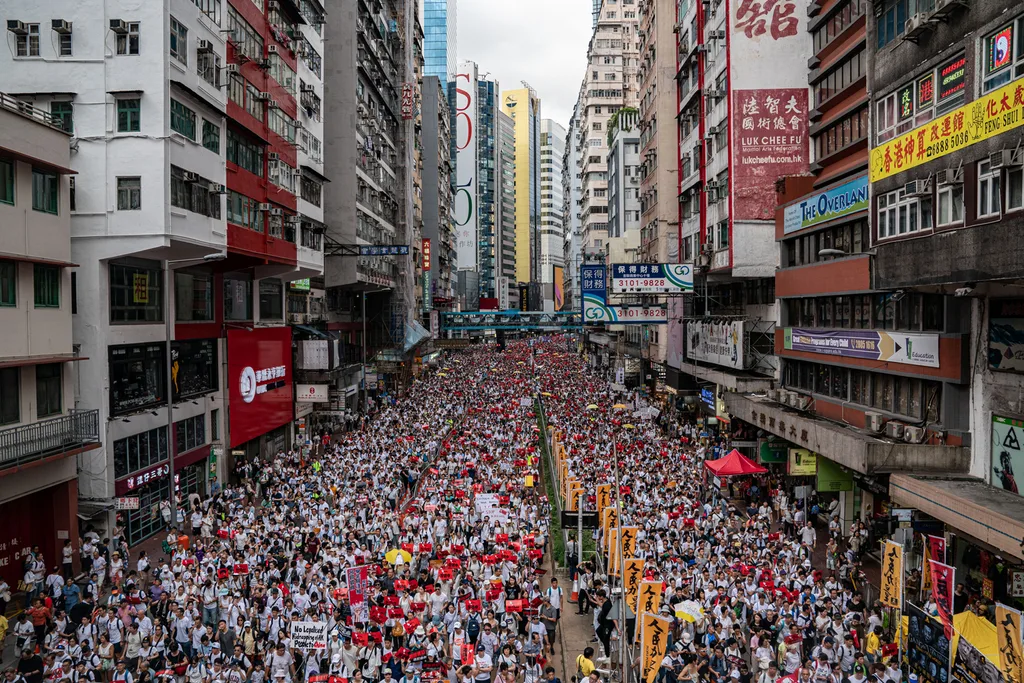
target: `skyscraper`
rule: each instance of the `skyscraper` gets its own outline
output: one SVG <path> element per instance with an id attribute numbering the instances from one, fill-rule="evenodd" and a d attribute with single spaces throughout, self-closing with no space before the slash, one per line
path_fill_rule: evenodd
<path id="1" fill-rule="evenodd" d="M 564 280 L 555 277 L 555 268 L 561 268 L 560 274 L 564 275 L 563 218 L 562 158 L 565 150 L 566 134 L 565 128 L 551 119 L 542 119 L 541 127 L 540 164 L 541 168 L 540 221 L 538 240 L 539 252 L 539 279 L 543 284 L 544 310 L 556 310 L 555 300 L 563 295 Z M 560 292 L 559 297 L 554 296 L 556 286 Z"/>
<path id="2" fill-rule="evenodd" d="M 523 88 L 502 92 L 503 111 L 511 117 L 515 123 L 516 157 L 515 161 L 516 223 L 516 278 L 520 283 L 541 282 L 537 274 L 539 269 L 537 239 L 540 209 L 540 120 L 541 102 L 535 91 L 525 84 Z"/>
<path id="3" fill-rule="evenodd" d="M 446 92 L 448 82 L 454 79 L 457 66 L 457 0 L 424 0 L 423 9 L 424 44 L 424 76 L 437 76 Z"/>

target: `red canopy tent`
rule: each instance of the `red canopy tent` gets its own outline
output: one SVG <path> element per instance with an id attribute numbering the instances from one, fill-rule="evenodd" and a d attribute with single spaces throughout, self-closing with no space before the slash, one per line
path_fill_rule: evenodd
<path id="1" fill-rule="evenodd" d="M 734 449 L 728 455 L 716 460 L 705 461 L 704 464 L 709 470 L 718 476 L 737 476 L 763 473 L 767 470 L 743 455 L 738 451 Z"/>

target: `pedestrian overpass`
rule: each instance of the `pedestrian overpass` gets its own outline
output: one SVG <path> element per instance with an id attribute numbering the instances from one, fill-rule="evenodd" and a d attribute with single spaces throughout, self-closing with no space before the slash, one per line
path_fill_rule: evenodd
<path id="1" fill-rule="evenodd" d="M 582 330 L 582 317 L 580 311 L 544 312 L 525 312 L 514 310 L 499 311 L 441 312 L 441 326 L 443 331 L 485 331 L 489 330 L 516 331 L 545 331 Z"/>

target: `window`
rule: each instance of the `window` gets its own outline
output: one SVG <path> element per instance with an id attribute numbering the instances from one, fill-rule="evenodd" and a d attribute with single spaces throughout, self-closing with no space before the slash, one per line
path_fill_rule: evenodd
<path id="1" fill-rule="evenodd" d="M 166 347 L 164 342 L 158 343 L 111 346 L 108 353 L 110 378 L 110 413 L 115 416 L 138 411 L 163 404 L 167 400 L 165 391 L 167 378 L 166 355 Z"/>
<path id="2" fill-rule="evenodd" d="M 177 166 L 171 165 L 171 206 L 182 208 L 212 218 L 219 219 L 221 215 L 221 206 L 220 195 L 212 190 L 213 184 L 208 180 L 194 173 L 187 172 Z"/>
<path id="3" fill-rule="evenodd" d="M 201 340 L 177 341 L 172 343 L 172 362 L 171 371 L 173 399 L 175 402 L 216 391 L 218 387 L 217 339 L 199 339 Z"/>
<path id="4" fill-rule="evenodd" d="M 983 93 L 987 93 L 1011 81 L 1024 75 L 1024 16 L 1006 24 L 987 37 L 984 42 L 983 63 Z"/>
<path id="5" fill-rule="evenodd" d="M 170 18 L 170 54 L 174 57 L 181 63 L 187 65 L 188 61 L 188 48 L 187 37 L 188 31 L 187 27 L 180 23 L 172 15 Z"/>
<path id="6" fill-rule="evenodd" d="M 964 207 L 964 196 L 963 185 L 959 184 L 942 186 L 938 190 L 938 225 L 943 226 L 957 224 L 963 222 Z"/>
<path id="7" fill-rule="evenodd" d="M 59 102 L 55 101 L 50 103 L 50 112 L 53 117 L 59 120 L 63 129 L 69 133 L 73 133 L 73 106 L 71 102 Z"/>
<path id="8" fill-rule="evenodd" d="M 307 38 L 303 38 L 304 47 L 302 53 L 303 60 L 311 72 L 319 78 L 321 77 L 321 56 L 314 48 Z"/>
<path id="9" fill-rule="evenodd" d="M 233 191 L 229 191 L 227 201 L 227 221 L 259 232 L 264 232 L 262 215 L 259 211 L 259 201 Z"/>
<path id="10" fill-rule="evenodd" d="M 175 316 L 177 321 L 184 322 L 205 322 L 214 320 L 213 305 L 213 297 L 214 279 L 212 274 L 206 273 L 196 273 L 175 271 Z"/>
<path id="11" fill-rule="evenodd" d="M 109 264 L 110 317 L 111 323 L 152 323 L 162 321 L 163 289 L 163 271 L 160 264 L 146 261 L 119 262 Z"/>
<path id="12" fill-rule="evenodd" d="M 59 267 L 41 264 L 34 264 L 34 299 L 36 308 L 60 308 L 60 286 L 61 272 Z"/>
<path id="13" fill-rule="evenodd" d="M 227 145 L 226 156 L 228 161 L 260 177 L 264 177 L 264 162 L 263 158 L 264 152 L 263 144 L 251 141 L 239 133 L 229 128 L 227 132 Z"/>
<path id="14" fill-rule="evenodd" d="M 202 143 L 205 148 L 218 154 L 220 153 L 220 127 L 216 124 L 210 121 L 204 119 L 202 128 L 203 134 L 202 139 Z"/>
<path id="15" fill-rule="evenodd" d="M 148 431 L 121 439 L 114 442 L 114 457 L 115 479 L 120 479 L 133 473 L 147 469 L 168 459 L 167 436 L 167 428 L 163 426 Z"/>
<path id="16" fill-rule="evenodd" d="M 908 0 L 880 0 L 881 4 L 880 12 L 875 11 L 878 18 L 876 26 L 877 34 L 877 48 L 881 49 L 896 40 L 896 38 L 904 33 L 907 16 L 907 8 Z"/>
<path id="17" fill-rule="evenodd" d="M 269 126 L 272 131 L 289 142 L 295 144 L 295 120 L 279 108 L 271 108 L 269 115 Z"/>
<path id="18" fill-rule="evenodd" d="M 978 162 L 978 218 L 985 218 L 999 215 L 1001 210 L 1000 169 L 992 169 L 989 160 Z"/>
<path id="19" fill-rule="evenodd" d="M 204 15 L 219 26 L 221 25 L 222 17 L 222 4 L 221 0 L 193 0 L 195 4 Z"/>
<path id="20" fill-rule="evenodd" d="M 229 273 L 224 276 L 224 320 L 252 320 L 252 281 L 251 276 L 239 273 Z"/>
<path id="21" fill-rule="evenodd" d="M 878 197 L 878 239 L 882 239 L 909 234 L 932 228 L 932 197 L 908 197 L 903 189 L 896 191 Z"/>
<path id="22" fill-rule="evenodd" d="M 265 116 L 261 91 L 251 83 L 245 82 L 245 106 L 247 113 L 263 123 Z"/>
<path id="23" fill-rule="evenodd" d="M 36 365 L 36 383 L 37 417 L 41 418 L 60 414 L 62 410 L 62 364 L 59 363 Z"/>
<path id="24" fill-rule="evenodd" d="M 172 130 L 179 133 L 192 140 L 196 140 L 196 116 L 195 112 L 176 100 L 172 99 L 170 107 L 170 121 Z"/>
<path id="25" fill-rule="evenodd" d="M 296 75 L 294 69 L 293 71 L 279 54 L 273 53 L 269 55 L 270 66 L 269 73 L 271 78 L 284 88 L 288 92 L 295 94 Z"/>
<path id="26" fill-rule="evenodd" d="M 720 250 L 728 248 L 729 244 L 729 224 L 727 220 L 719 222 L 717 229 L 717 238 L 716 249 Z"/>
<path id="27" fill-rule="evenodd" d="M 237 51 L 253 60 L 263 60 L 264 41 L 258 32 L 233 8 L 229 6 L 228 11 L 228 37 Z"/>
<path id="28" fill-rule="evenodd" d="M 840 9 L 836 10 L 828 20 L 814 31 L 813 36 L 815 53 L 819 52 L 861 16 L 865 13 L 869 0 L 847 0 Z"/>
<path id="29" fill-rule="evenodd" d="M 58 56 L 72 56 L 73 50 L 72 33 L 69 31 L 66 32 L 58 33 Z"/>
<path id="30" fill-rule="evenodd" d="M 0 424 L 12 424 L 20 421 L 20 381 L 21 367 L 0 369 Z"/>
<path id="31" fill-rule="evenodd" d="M 220 409 L 215 409 L 211 411 L 211 439 L 215 441 L 219 440 L 221 438 L 220 433 Z"/>
<path id="32" fill-rule="evenodd" d="M 140 99 L 117 99 L 117 132 L 140 132 Z"/>
<path id="33" fill-rule="evenodd" d="M 1014 167 L 1007 170 L 1006 207 L 1008 212 L 1024 208 L 1024 169 L 1018 167 Z"/>
<path id="34" fill-rule="evenodd" d="M 117 177 L 117 210 L 141 210 L 141 177 Z"/>
<path id="35" fill-rule="evenodd" d="M 865 76 L 866 60 L 865 51 L 861 50 L 836 65 L 814 85 L 814 101 L 817 107 L 835 95 L 841 92 Z"/>
<path id="36" fill-rule="evenodd" d="M 58 191 L 59 177 L 55 174 L 33 168 L 33 210 L 54 214 L 58 214 Z"/>
<path id="37" fill-rule="evenodd" d="M 14 162 L 6 160 L 0 159 L 0 203 L 15 205 L 15 169 Z"/>
<path id="38" fill-rule="evenodd" d="M 40 32 L 38 23 L 33 23 L 29 24 L 25 24 L 25 33 L 16 35 L 16 55 L 19 57 L 36 57 L 40 56 Z"/>
<path id="39" fill-rule="evenodd" d="M 0 307 L 13 307 L 17 306 L 17 302 L 16 298 L 17 288 L 18 264 L 13 261 L 5 261 L 0 261 Z"/>
<path id="40" fill-rule="evenodd" d="M 118 33 L 116 36 L 116 55 L 139 55 L 139 49 L 140 27 L 140 22 L 131 22 L 127 24 L 128 29 L 126 33 Z"/>
<path id="41" fill-rule="evenodd" d="M 215 87 L 218 86 L 218 75 L 221 64 L 219 56 L 212 52 L 197 51 L 197 57 L 196 61 L 197 67 L 197 74 L 204 80 Z"/>
<path id="42" fill-rule="evenodd" d="M 292 194 L 295 194 L 295 170 L 287 164 L 279 159 L 272 159 L 268 161 L 268 179 L 276 186 Z"/>
<path id="43" fill-rule="evenodd" d="M 181 454 L 199 447 L 206 443 L 205 432 L 205 414 L 202 414 L 179 421 L 175 423 L 175 454 Z"/>
<path id="44" fill-rule="evenodd" d="M 280 279 L 261 279 L 259 285 L 260 300 L 259 302 L 261 319 L 283 319 L 283 286 Z"/>

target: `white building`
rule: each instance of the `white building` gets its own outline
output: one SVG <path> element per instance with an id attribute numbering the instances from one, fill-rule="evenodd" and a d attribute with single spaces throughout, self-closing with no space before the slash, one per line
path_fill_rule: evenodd
<path id="1" fill-rule="evenodd" d="M 563 199 L 562 161 L 565 150 L 566 132 L 564 127 L 550 119 L 541 119 L 541 210 L 540 231 L 538 236 L 540 273 L 545 311 L 561 310 L 564 305 Z M 558 282 L 555 277 L 555 268 L 560 268 Z"/>

